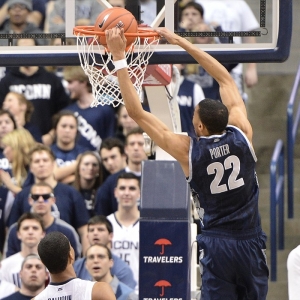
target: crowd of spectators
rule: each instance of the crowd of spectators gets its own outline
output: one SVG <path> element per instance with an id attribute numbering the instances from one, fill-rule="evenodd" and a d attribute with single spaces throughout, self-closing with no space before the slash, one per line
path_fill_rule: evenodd
<path id="1" fill-rule="evenodd" d="M 94 99 L 90 82 L 80 66 L 54 67 L 30 66 L 20 66 L 16 68 L 7 68 L 0 80 L 0 250 L 2 257 L 0 272 L 0 298 L 12 295 L 10 299 L 25 299 L 29 296 L 33 297 L 41 291 L 49 279 L 44 267 L 36 254 L 39 241 L 49 232 L 60 231 L 68 238 L 75 252 L 76 260 L 74 266 L 78 278 L 107 282 L 111 285 L 116 295 L 123 299 L 135 299 L 138 292 L 138 251 L 127 253 L 114 249 L 114 241 L 121 243 L 127 239 L 139 246 L 139 206 L 141 167 L 143 161 L 149 159 L 145 153 L 143 131 L 128 115 L 125 106 L 121 105 L 117 108 L 107 105 L 90 108 Z M 65 0 L 0 0 L 0 33 L 60 33 L 65 31 Z M 206 97 L 219 99 L 218 88 L 208 74 L 204 74 L 201 66 L 177 65 L 181 75 L 181 83 L 177 99 L 179 105 L 183 130 L 193 136 L 192 115 L 195 106 Z M 205 14 L 199 1 L 180 1 L 179 28 L 184 31 L 200 31 L 223 30 L 217 22 L 205 23 Z M 76 25 L 91 25 L 104 8 L 95 0 L 75 0 Z M 151 24 L 156 15 L 156 0 L 140 0 L 143 23 Z M 39 39 L 19 39 L 12 42 L 18 46 L 35 46 L 60 43 L 60 40 L 50 41 Z M 26 282 L 32 271 L 42 279 L 34 292 Z M 227 41 L 197 38 L 194 43 L 218 43 Z M 125 7 L 125 0 L 107 0 L 114 6 Z M 131 202 L 123 201 L 124 192 L 131 196 Z M 8 40 L 0 39 L 0 46 L 7 46 Z M 103 273 L 96 272 L 97 267 L 103 269 Z"/>

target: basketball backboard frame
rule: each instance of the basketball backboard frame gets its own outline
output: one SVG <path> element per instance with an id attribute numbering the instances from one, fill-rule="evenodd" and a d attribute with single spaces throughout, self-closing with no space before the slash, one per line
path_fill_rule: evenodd
<path id="1" fill-rule="evenodd" d="M 292 0 L 271 0 L 273 9 L 272 18 L 272 43 L 250 44 L 228 44 L 220 49 L 219 45 L 198 45 L 203 49 L 220 61 L 225 63 L 228 62 L 232 63 L 237 62 L 283 62 L 289 57 L 292 31 Z M 50 46 L 27 47 L 5 46 L 0 47 L 0 66 L 40 65 L 47 66 L 55 65 L 59 66 L 70 65 L 79 65 L 79 60 L 76 46 L 71 46 L 63 45 L 50 48 Z M 194 63 L 194 59 L 179 47 L 165 44 L 166 45 L 158 45 L 154 53 L 148 64 L 157 64 Z M 75 0 L 66 0 L 68 3 L 68 9 L 66 12 L 66 35 L 60 34 L 59 37 L 72 37 L 70 31 L 74 24 L 75 11 L 74 6 Z M 165 1 L 166 8 L 161 13 L 160 19 L 165 17 L 165 26 L 174 31 L 174 8 L 173 1 Z M 35 35 L 30 35 L 25 38 L 29 38 Z M 11 38 L 15 35 L 7 35 Z M 104 2 L 106 1 L 100 0 L 97 2 Z M 24 35 L 19 37 L 26 37 Z"/>

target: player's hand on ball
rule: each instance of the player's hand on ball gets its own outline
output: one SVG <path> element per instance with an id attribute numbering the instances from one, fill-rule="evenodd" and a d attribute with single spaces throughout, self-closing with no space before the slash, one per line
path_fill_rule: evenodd
<path id="1" fill-rule="evenodd" d="M 125 58 L 125 50 L 127 41 L 123 29 L 116 28 L 112 28 L 105 31 L 107 45 L 109 50 L 112 54 L 114 60 L 120 60 L 124 58 Z"/>

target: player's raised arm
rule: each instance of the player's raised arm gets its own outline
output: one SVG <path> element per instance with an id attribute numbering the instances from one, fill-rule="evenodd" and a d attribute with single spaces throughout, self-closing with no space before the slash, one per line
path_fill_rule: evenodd
<path id="1" fill-rule="evenodd" d="M 173 132 L 162 122 L 154 115 L 143 110 L 139 97 L 131 81 L 126 67 L 125 56 L 126 38 L 125 38 L 123 29 L 114 28 L 106 31 L 106 40 L 108 47 L 112 54 L 115 67 L 118 69 L 117 74 L 122 97 L 127 110 L 130 117 L 135 120 L 140 127 L 154 140 L 156 144 L 171 155 L 180 162 L 186 174 L 188 174 L 188 153 L 190 141 L 190 137 L 177 134 Z M 181 144 L 181 148 L 177 146 Z M 120 69 L 117 68 L 119 64 Z"/>
<path id="2" fill-rule="evenodd" d="M 220 64 L 217 60 L 207 53 L 198 48 L 185 39 L 165 28 L 159 28 L 155 30 L 170 43 L 181 47 L 189 53 L 219 84 L 221 98 L 223 103 L 227 108 L 229 112 L 229 125 L 234 125 L 238 127 L 247 135 L 248 139 L 252 142 L 252 128 L 248 120 L 247 115 L 246 109 L 243 101 L 240 95 L 237 87 L 234 81 L 229 73 L 224 66 Z"/>

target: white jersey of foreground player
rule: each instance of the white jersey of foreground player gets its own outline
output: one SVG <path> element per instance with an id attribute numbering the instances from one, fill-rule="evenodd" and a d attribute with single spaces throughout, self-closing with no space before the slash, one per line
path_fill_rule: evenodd
<path id="1" fill-rule="evenodd" d="M 72 300 L 92 300 L 92 291 L 93 287 L 96 282 L 94 282 L 78 279 L 80 278 L 74 278 L 62 283 L 50 283 L 39 295 L 35 296 L 35 300 L 61 299 Z"/>

